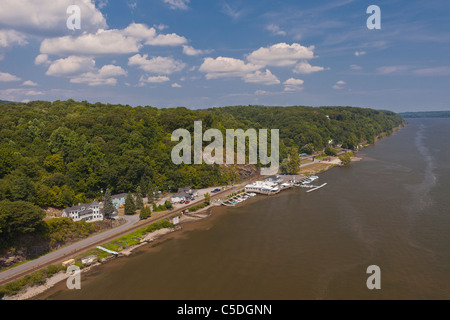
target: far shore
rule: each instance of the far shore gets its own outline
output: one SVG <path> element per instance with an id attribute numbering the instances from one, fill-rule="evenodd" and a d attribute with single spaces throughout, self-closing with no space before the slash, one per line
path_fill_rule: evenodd
<path id="1" fill-rule="evenodd" d="M 242 189 L 244 183 L 227 190 L 218 197 L 212 197 L 210 205 L 193 212 L 189 212 L 181 213 L 178 223 L 175 228 L 168 228 L 160 229 L 151 233 L 146 234 L 141 240 L 140 244 L 135 245 L 122 249 L 117 256 L 111 256 L 105 259 L 101 262 L 97 262 L 86 267 L 81 270 L 82 274 L 88 272 L 103 264 L 107 263 L 121 257 L 131 255 L 137 249 L 147 245 L 154 245 L 156 241 L 161 241 L 165 239 L 172 233 L 183 229 L 182 226 L 183 224 L 196 222 L 210 217 L 213 213 L 215 207 L 221 206 L 221 202 L 216 198 L 224 198 L 237 191 Z M 37 286 L 28 287 L 14 296 L 8 297 L 3 297 L 3 300 L 17 300 L 36 299 L 40 295 L 45 295 L 46 292 L 69 277 L 65 272 L 61 271 L 46 280 L 45 284 Z M 337 157 L 330 157 L 329 161 L 314 162 L 305 166 L 305 169 L 311 165 L 311 170 L 300 170 L 299 174 L 319 174 L 328 170 L 336 166 L 341 166 L 340 161 Z M 351 158 L 351 162 L 359 161 L 363 159 L 355 156 Z M 396 132 L 402 127 L 392 129 Z M 367 144 L 362 147 L 371 146 L 375 144 Z M 239 206 L 245 205 L 245 202 L 236 205 Z M 162 220 L 167 219 L 167 217 L 160 219 Z M 376 143 L 380 139 L 376 139 Z M 235 188 L 240 186 L 240 188 Z"/>

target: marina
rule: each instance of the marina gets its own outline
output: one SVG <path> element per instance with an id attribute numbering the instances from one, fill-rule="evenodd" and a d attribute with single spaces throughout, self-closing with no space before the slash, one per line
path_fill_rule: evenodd
<path id="1" fill-rule="evenodd" d="M 284 190 L 294 187 L 301 187 L 311 189 L 306 192 L 311 192 L 321 188 L 327 185 L 327 183 L 323 183 L 322 185 L 314 185 L 311 183 L 320 178 L 317 176 L 291 175 L 275 175 L 264 179 L 263 181 L 256 181 L 251 184 L 246 185 L 244 189 L 246 191 L 221 202 L 225 206 L 233 207 L 249 198 L 258 195 L 256 194 L 269 195 L 274 195 Z"/>

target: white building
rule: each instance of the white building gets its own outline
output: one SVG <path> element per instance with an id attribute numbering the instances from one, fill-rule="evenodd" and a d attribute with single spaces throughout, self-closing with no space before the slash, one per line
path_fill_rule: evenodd
<path id="1" fill-rule="evenodd" d="M 64 209 L 62 213 L 62 217 L 70 217 L 74 221 L 79 221 L 84 220 L 87 222 L 102 221 L 104 217 L 100 211 L 100 206 L 99 202 L 95 201 L 89 204 L 82 204 Z"/>
<path id="2" fill-rule="evenodd" d="M 253 183 L 245 186 L 245 191 L 248 192 L 252 192 L 264 194 L 274 194 L 279 192 L 280 190 L 278 183 L 271 182 L 265 181 L 256 181 Z"/>

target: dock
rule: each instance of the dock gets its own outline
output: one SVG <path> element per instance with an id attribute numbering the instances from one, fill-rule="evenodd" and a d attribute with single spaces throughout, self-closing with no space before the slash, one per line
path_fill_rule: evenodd
<path id="1" fill-rule="evenodd" d="M 326 185 L 328 184 L 326 183 L 323 184 L 319 186 L 309 186 L 313 188 L 309 190 L 306 192 L 311 192 L 321 188 L 325 186 Z"/>

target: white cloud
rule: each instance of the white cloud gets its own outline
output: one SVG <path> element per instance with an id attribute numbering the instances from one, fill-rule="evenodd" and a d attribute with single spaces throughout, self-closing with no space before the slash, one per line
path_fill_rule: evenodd
<path id="1" fill-rule="evenodd" d="M 140 81 L 140 82 L 155 83 L 161 83 L 170 81 L 170 78 L 166 76 L 153 76 L 145 77 L 141 76 Z"/>
<path id="2" fill-rule="evenodd" d="M 360 70 L 363 68 L 360 66 L 355 64 L 351 64 L 353 65 L 350 65 L 350 68 L 353 70 Z"/>
<path id="3" fill-rule="evenodd" d="M 51 63 L 51 64 L 46 73 L 46 75 L 55 76 L 64 76 L 82 73 L 87 72 L 93 70 L 95 66 L 95 62 L 92 58 L 86 57 L 72 56 L 63 59 L 59 59 Z"/>
<path id="4" fill-rule="evenodd" d="M 249 63 L 246 63 L 242 60 L 233 58 L 225 57 L 218 57 L 215 59 L 209 57 L 204 59 L 204 61 L 200 67 L 199 71 L 206 73 L 206 79 L 215 79 L 225 77 L 242 77 L 249 73 L 254 72 L 262 68 L 262 66 Z"/>
<path id="5" fill-rule="evenodd" d="M 247 60 L 252 63 L 259 65 L 268 66 L 268 65 L 277 66 L 290 66 L 296 64 L 299 60 L 304 59 L 310 59 L 314 57 L 314 46 L 305 47 L 297 43 L 294 43 L 291 45 L 284 43 L 279 43 L 266 48 L 262 47 L 259 49 L 254 51 L 247 56 Z"/>
<path id="6" fill-rule="evenodd" d="M 35 34 L 47 36 L 67 33 L 66 21 L 68 17 L 66 13 L 67 8 L 71 5 L 79 5 L 82 15 L 82 27 L 84 31 L 91 32 L 101 28 L 107 28 L 106 21 L 102 13 L 95 7 L 95 3 L 90 0 L 41 0 L 37 1 L 33 0 L 2 0 L 0 3 L 0 28 L 7 29 L 12 29 L 29 34 Z"/>
<path id="7" fill-rule="evenodd" d="M 116 77 L 121 76 L 126 76 L 127 72 L 119 66 L 111 65 L 105 65 L 100 69 L 94 72 L 88 72 L 75 77 L 70 80 L 71 83 L 86 83 L 90 86 L 109 85 L 116 85 L 117 81 Z"/>
<path id="8" fill-rule="evenodd" d="M 300 79 L 291 78 L 282 83 L 286 86 L 285 87 L 284 91 L 299 91 L 303 89 L 302 86 L 304 83 L 304 81 Z"/>
<path id="9" fill-rule="evenodd" d="M 26 40 L 26 35 L 20 32 L 13 30 L 0 30 L 0 47 L 9 47 L 15 45 L 24 45 L 28 43 Z"/>
<path id="10" fill-rule="evenodd" d="M 35 59 L 35 64 L 38 65 L 42 64 L 47 65 L 51 64 L 51 62 L 47 54 L 39 54 Z"/>
<path id="11" fill-rule="evenodd" d="M 367 53 L 364 51 L 357 51 L 354 53 L 356 57 L 357 56 L 365 55 Z"/>
<path id="12" fill-rule="evenodd" d="M 126 36 L 130 36 L 136 39 L 144 41 L 146 45 L 163 46 L 175 46 L 182 45 L 187 43 L 187 39 L 174 33 L 165 35 L 161 34 L 157 35 L 156 29 L 153 27 L 149 28 L 144 24 L 139 24 L 133 23 L 123 30 L 123 32 Z"/>
<path id="13" fill-rule="evenodd" d="M 100 29 L 93 33 L 84 33 L 78 36 L 66 36 L 46 39 L 41 43 L 40 52 L 43 54 L 50 54 L 62 56 L 73 55 L 87 55 L 94 56 L 101 55 L 124 54 L 137 53 L 141 49 L 143 45 L 162 46 L 178 46 L 187 43 L 187 39 L 174 33 L 168 34 L 157 34 L 156 29 L 152 27 L 150 28 L 143 24 L 132 23 L 124 29 L 110 29 L 108 30 Z"/>
<path id="14" fill-rule="evenodd" d="M 303 61 L 298 64 L 295 67 L 293 71 L 294 73 L 301 74 L 309 74 L 311 73 L 325 70 L 325 68 L 324 67 L 316 66 L 312 66 L 307 62 Z"/>
<path id="15" fill-rule="evenodd" d="M 190 2 L 190 0 L 164 0 L 164 3 L 168 4 L 170 8 L 176 10 L 174 9 L 186 10 L 189 8 L 188 5 Z"/>
<path id="16" fill-rule="evenodd" d="M 171 86 L 171 87 L 176 88 L 181 88 L 182 86 L 181 85 L 177 83 L 173 83 Z"/>
<path id="17" fill-rule="evenodd" d="M 340 81 L 337 81 L 335 85 L 333 85 L 333 89 L 339 90 L 343 89 L 346 84 L 346 82 L 342 80 L 338 80 Z"/>
<path id="18" fill-rule="evenodd" d="M 194 56 L 199 55 L 206 54 L 211 52 L 211 50 L 204 50 L 196 49 L 190 46 L 184 45 L 183 48 L 183 53 L 190 56 Z"/>
<path id="19" fill-rule="evenodd" d="M 148 39 L 145 43 L 146 45 L 161 46 L 178 46 L 187 43 L 187 39 L 174 33 L 170 34 L 162 35 L 159 35 L 152 39 Z"/>
<path id="20" fill-rule="evenodd" d="M 137 66 L 141 69 L 147 72 L 158 74 L 162 74 L 164 75 L 171 74 L 175 72 L 180 71 L 186 66 L 182 61 L 176 60 L 170 57 L 162 57 L 158 56 L 151 59 L 147 59 L 148 55 L 143 55 L 137 54 L 129 58 L 128 65 L 133 66 Z"/>
<path id="21" fill-rule="evenodd" d="M 155 28 L 161 31 L 167 28 L 168 28 L 168 26 L 163 24 L 158 24 L 160 25 L 154 25 Z"/>
<path id="22" fill-rule="evenodd" d="M 286 32 L 282 30 L 281 29 L 279 26 L 274 24 L 271 24 L 267 26 L 266 29 L 267 30 L 271 32 L 271 34 L 276 35 L 286 36 Z"/>
<path id="23" fill-rule="evenodd" d="M 114 29 L 110 30 L 102 30 L 102 29 L 93 34 L 84 34 L 78 37 L 67 36 L 56 38 L 46 39 L 41 43 L 40 52 L 46 54 L 63 55 L 98 55 L 121 54 L 137 53 L 142 46 L 136 38 L 126 36 L 119 30 Z"/>
<path id="24" fill-rule="evenodd" d="M 269 71 L 271 70 L 266 69 L 265 72 L 257 71 L 253 73 L 249 73 L 244 76 L 243 80 L 248 83 L 259 83 L 267 85 L 272 85 L 279 84 L 280 82 L 278 78 Z"/>
<path id="25" fill-rule="evenodd" d="M 23 82 L 22 85 L 25 86 L 37 86 L 38 84 L 30 80 L 27 80 Z"/>
<path id="26" fill-rule="evenodd" d="M 7 73 L 0 72 L 0 82 L 10 82 L 19 81 L 22 79 L 14 75 Z"/>

